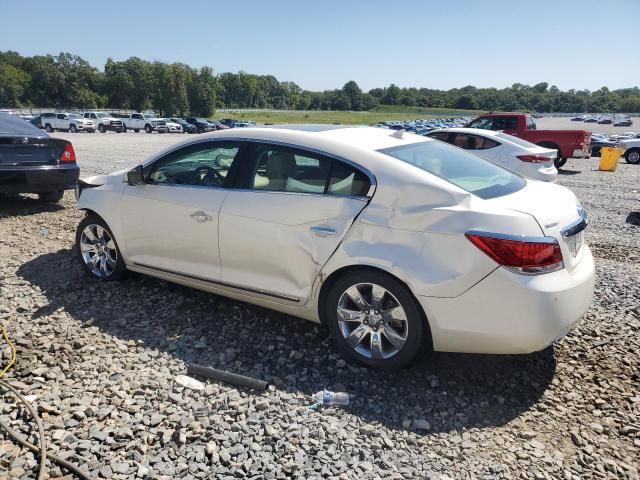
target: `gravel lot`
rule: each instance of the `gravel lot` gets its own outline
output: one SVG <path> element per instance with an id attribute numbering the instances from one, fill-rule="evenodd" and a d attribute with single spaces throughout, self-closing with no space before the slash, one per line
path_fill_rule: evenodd
<path id="1" fill-rule="evenodd" d="M 68 192 L 60 206 L 40 204 L 32 198 L 0 198 L 0 316 L 18 347 L 18 361 L 5 378 L 33 400 L 43 418 L 51 451 L 82 466 L 94 478 L 119 479 L 272 478 L 595 479 L 614 478 L 639 479 L 640 456 L 640 167 L 622 163 L 615 173 L 595 171 L 596 160 L 569 160 L 558 182 L 576 191 L 592 220 L 586 235 L 597 259 L 597 288 L 593 306 L 567 337 L 545 351 L 525 356 L 488 356 L 439 353 L 424 357 L 409 369 L 392 373 L 378 373 L 345 363 L 334 351 L 326 329 L 260 308 L 137 275 L 119 284 L 98 284 L 84 276 L 71 251 L 75 229 L 83 214 L 74 210 L 73 194 Z M 73 141 L 84 176 L 127 167 L 186 136 L 123 133 L 61 135 Z M 204 391 L 189 390 L 174 381 L 192 361 L 266 379 L 274 385 L 263 394 L 237 390 L 220 383 L 207 383 Z M 0 478 L 35 478 L 36 457 L 8 440 L 0 430 Z M 310 395 L 324 387 L 351 392 L 354 401 L 347 408 L 310 412 Z M 27 414 L 7 396 L 0 400 L 0 418 L 35 437 Z M 567 120 L 542 119 L 539 129 L 549 120 L 558 128 L 577 127 Z M 0 359 L 6 364 L 10 352 L 0 341 Z M 52 465 L 52 479 L 64 474 Z"/>

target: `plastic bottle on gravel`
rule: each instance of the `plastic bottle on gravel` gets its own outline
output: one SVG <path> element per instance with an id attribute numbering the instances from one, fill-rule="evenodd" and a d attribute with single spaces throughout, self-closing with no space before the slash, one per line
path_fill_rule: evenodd
<path id="1" fill-rule="evenodd" d="M 325 389 L 319 392 L 315 393 L 312 397 L 317 406 L 343 405 L 349 405 L 349 394 L 344 392 L 332 392 Z"/>

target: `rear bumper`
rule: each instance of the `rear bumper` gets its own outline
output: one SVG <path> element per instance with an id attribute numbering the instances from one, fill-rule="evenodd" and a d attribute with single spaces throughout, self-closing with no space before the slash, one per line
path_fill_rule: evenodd
<path id="1" fill-rule="evenodd" d="M 452 298 L 417 297 L 429 320 L 435 351 L 497 354 L 521 354 L 542 350 L 559 338 L 565 335 L 590 306 L 593 297 L 595 276 L 593 258 L 588 246 L 584 244 L 581 262 L 570 272 L 566 269 L 544 275 L 532 276 L 520 275 L 499 267 L 476 285 L 458 297 Z"/>
<path id="2" fill-rule="evenodd" d="M 0 168 L 0 192 L 11 193 L 36 193 L 63 190 L 74 189 L 79 177 L 79 168 L 77 164 L 72 164 L 68 165 L 48 166 L 33 166 Z"/>
<path id="3" fill-rule="evenodd" d="M 574 149 L 573 151 L 572 158 L 590 158 L 591 153 L 589 148 L 585 150 L 581 149 Z"/>

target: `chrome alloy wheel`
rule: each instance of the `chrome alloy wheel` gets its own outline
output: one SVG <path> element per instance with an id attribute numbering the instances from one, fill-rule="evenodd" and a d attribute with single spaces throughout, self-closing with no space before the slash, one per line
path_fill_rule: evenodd
<path id="1" fill-rule="evenodd" d="M 394 356 L 403 348 L 407 339 L 408 329 L 407 317 L 404 309 L 396 297 L 387 290 L 379 285 L 372 283 L 358 283 L 346 289 L 339 298 L 337 309 L 337 318 L 340 331 L 347 342 L 356 352 L 370 359 L 384 359 Z"/>
<path id="2" fill-rule="evenodd" d="M 97 277 L 104 278 L 109 277 L 114 272 L 117 262 L 117 251 L 115 243 L 107 230 L 99 225 L 91 224 L 86 226 L 82 232 L 80 240 L 80 248 L 82 257 L 86 265 L 93 275 Z"/>

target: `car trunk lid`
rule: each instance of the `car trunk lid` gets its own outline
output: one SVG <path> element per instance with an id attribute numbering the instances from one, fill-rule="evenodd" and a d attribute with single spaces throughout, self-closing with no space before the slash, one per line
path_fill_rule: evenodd
<path id="1" fill-rule="evenodd" d="M 584 229 L 586 225 L 586 216 L 581 208 L 574 194 L 567 188 L 546 182 L 528 180 L 526 187 L 512 194 L 488 200 L 493 203 L 511 210 L 531 215 L 538 223 L 544 235 L 555 238 L 561 247 L 564 264 L 570 271 L 579 263 L 583 253 L 584 235 Z"/>
<path id="2" fill-rule="evenodd" d="M 43 137 L 34 137 L 15 135 L 0 135 L 0 166 L 40 165 L 57 164 L 59 155 L 65 146 L 60 147 L 59 142 L 55 139 Z"/>

